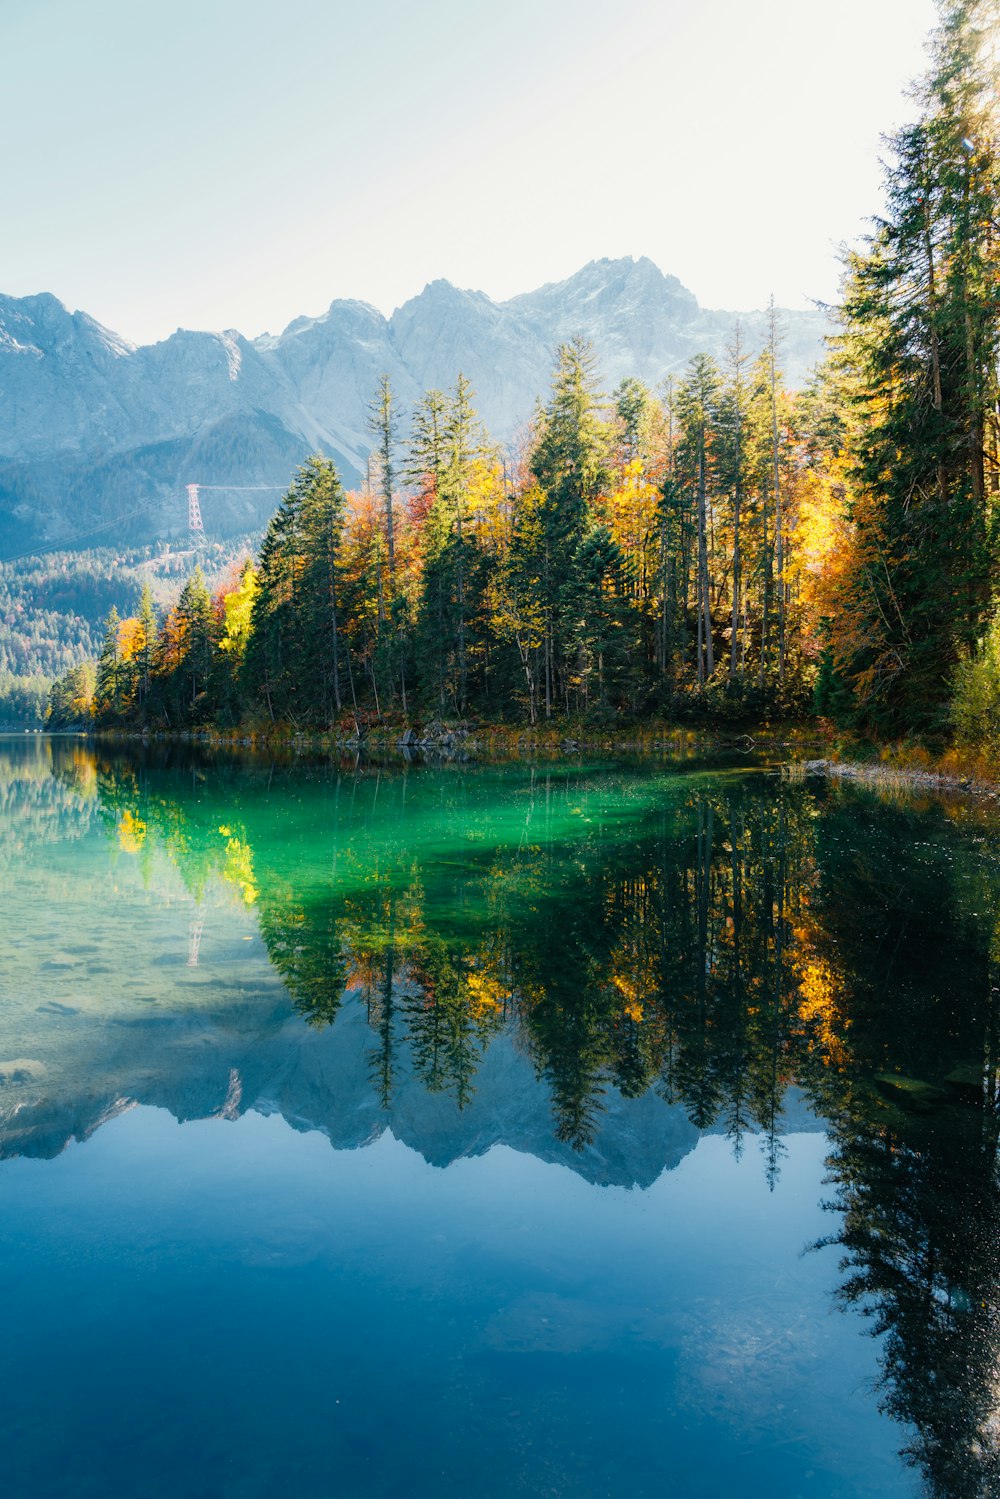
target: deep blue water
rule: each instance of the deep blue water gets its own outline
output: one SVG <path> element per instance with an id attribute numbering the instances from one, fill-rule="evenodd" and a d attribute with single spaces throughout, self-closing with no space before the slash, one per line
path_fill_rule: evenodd
<path id="1" fill-rule="evenodd" d="M 335 1152 L 319 1132 L 298 1133 L 278 1116 L 176 1123 L 166 1111 L 142 1108 L 116 1119 L 53 1161 L 9 1160 L 0 1173 L 0 1260 L 5 1311 L 0 1382 L 7 1492 L 22 1495 L 270 1496 L 274 1495 L 615 1494 L 886 1496 L 913 1492 L 895 1456 L 897 1432 L 876 1414 L 869 1392 L 875 1352 L 854 1319 L 831 1313 L 835 1252 L 801 1253 L 826 1230 L 821 1208 L 824 1136 L 791 1135 L 778 1189 L 769 1193 L 755 1152 L 736 1163 L 722 1138 L 708 1138 L 646 1191 L 588 1185 L 569 1169 L 500 1147 L 437 1169 L 386 1134 L 366 1149 Z"/>

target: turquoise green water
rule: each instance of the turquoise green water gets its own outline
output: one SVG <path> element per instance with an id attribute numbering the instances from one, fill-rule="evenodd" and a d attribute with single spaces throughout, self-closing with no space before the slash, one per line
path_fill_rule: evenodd
<path id="1" fill-rule="evenodd" d="M 0 1270 L 5 1492 L 27 1495 L 650 1495 L 984 1496 L 996 1492 L 999 858 L 990 816 L 720 763 L 363 767 L 96 751 L 74 741 L 0 742 Z"/>

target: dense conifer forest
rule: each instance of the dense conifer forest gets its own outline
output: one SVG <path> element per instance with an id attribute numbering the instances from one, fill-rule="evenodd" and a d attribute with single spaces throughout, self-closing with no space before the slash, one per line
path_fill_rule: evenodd
<path id="1" fill-rule="evenodd" d="M 85 662 L 93 662 L 99 652 L 109 599 L 115 599 L 126 615 L 138 606 L 143 584 L 148 583 L 158 611 L 166 613 L 195 560 L 191 550 L 142 547 L 121 549 L 108 546 L 80 552 L 56 547 L 0 563 L 0 724 L 40 725 L 45 719 L 51 687 L 56 679 Z M 213 584 L 247 545 L 238 541 L 201 548 L 200 560 Z"/>
<path id="2" fill-rule="evenodd" d="M 197 566 L 172 607 L 160 610 L 149 587 L 107 617 L 95 668 L 76 663 L 51 689 L 50 726 L 343 728 L 435 718 L 538 724 L 572 716 L 611 726 L 647 717 L 750 720 L 815 712 L 880 735 L 949 733 L 980 742 L 1000 732 L 1000 616 L 997 612 L 1000 300 L 997 206 L 1000 185 L 993 38 L 981 0 L 951 0 L 931 41 L 928 71 L 914 91 L 915 120 L 886 141 L 885 206 L 863 247 L 847 255 L 837 337 L 808 387 L 791 394 L 782 379 L 780 322 L 772 310 L 765 346 L 752 348 L 738 323 L 723 364 L 703 355 L 655 392 L 634 379 L 602 393 L 593 350 L 576 338 L 558 348 L 549 392 L 515 445 L 498 448 L 476 416 L 475 395 L 459 371 L 451 390 L 431 390 L 404 413 L 386 377 L 371 399 L 372 461 L 366 487 L 346 494 L 331 461 L 317 453 L 294 476 L 257 553 L 236 561 L 213 590 Z"/>

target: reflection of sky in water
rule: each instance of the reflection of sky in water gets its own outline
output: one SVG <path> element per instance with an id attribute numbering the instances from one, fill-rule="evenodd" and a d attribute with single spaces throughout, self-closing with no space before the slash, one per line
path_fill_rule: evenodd
<path id="1" fill-rule="evenodd" d="M 890 1496 L 914 1491 L 894 1454 L 898 1432 L 876 1415 L 868 1389 L 875 1351 L 852 1318 L 828 1314 L 836 1273 L 834 1251 L 799 1252 L 822 1234 L 823 1135 L 791 1135 L 778 1189 L 769 1194 L 756 1157 L 737 1164 L 723 1139 L 709 1138 L 646 1191 L 590 1186 L 571 1171 L 501 1147 L 438 1171 L 387 1134 L 366 1150 L 334 1152 L 321 1133 L 296 1133 L 276 1116 L 177 1124 L 164 1111 L 137 1109 L 51 1162 L 8 1161 L 0 1172 L 0 1256 L 6 1300 L 0 1394 L 6 1426 L 4 1469 L 17 1495 L 183 1495 L 608 1494 Z"/>

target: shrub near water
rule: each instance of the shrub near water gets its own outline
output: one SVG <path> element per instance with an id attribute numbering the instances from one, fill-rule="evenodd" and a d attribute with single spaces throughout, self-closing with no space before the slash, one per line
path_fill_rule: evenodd
<path id="1" fill-rule="evenodd" d="M 955 674 L 953 694 L 952 717 L 957 736 L 965 744 L 986 745 L 1000 738 L 1000 608 L 994 615 L 978 650 L 960 663 Z"/>

